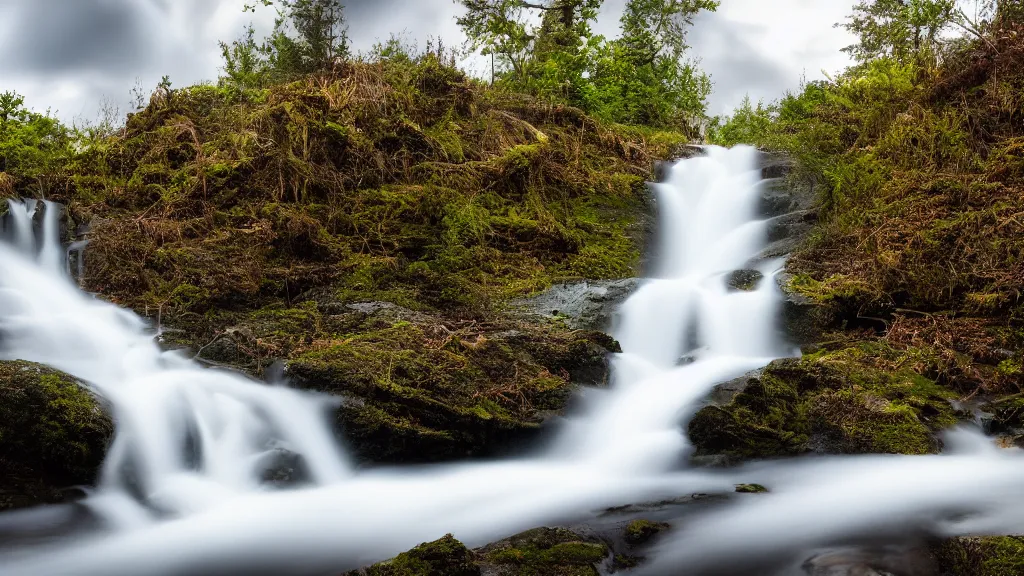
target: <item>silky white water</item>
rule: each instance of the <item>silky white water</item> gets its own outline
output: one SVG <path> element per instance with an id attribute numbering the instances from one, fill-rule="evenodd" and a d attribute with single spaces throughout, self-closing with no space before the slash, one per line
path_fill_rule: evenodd
<path id="1" fill-rule="evenodd" d="M 1024 530 L 1024 459 L 1019 450 L 998 450 L 977 433 L 960 432 L 949 440 L 959 450 L 944 456 L 831 458 L 752 465 L 718 472 L 684 466 L 688 445 L 681 424 L 713 387 L 790 352 L 774 331 L 778 292 L 771 278 L 782 262 L 756 264 L 767 277 L 754 292 L 727 291 L 725 274 L 748 265 L 766 242 L 766 223 L 756 220 L 760 173 L 753 148 L 708 148 L 703 156 L 677 163 L 664 182 L 653 186 L 659 202 L 661 238 L 657 270 L 621 308 L 615 334 L 625 352 L 612 358 L 613 382 L 609 390 L 588 391 L 579 415 L 569 419 L 546 450 L 532 457 L 506 461 L 362 470 L 353 469 L 329 430 L 328 413 L 339 400 L 252 381 L 231 372 L 203 368 L 180 353 L 163 352 L 141 318 L 79 291 L 68 272 L 64 250 L 58 243 L 59 207 L 49 204 L 11 202 L 4 243 L 0 244 L 0 357 L 44 363 L 82 379 L 109 405 L 118 427 L 98 485 L 82 503 L 94 523 L 60 538 L 0 541 L 0 574 L 28 575 L 329 574 L 377 561 L 450 532 L 472 547 L 547 523 L 583 520 L 608 507 L 702 492 L 730 492 L 736 482 L 759 482 L 773 492 L 745 497 L 683 521 L 644 570 L 650 573 L 773 573 L 819 548 L 866 536 L 900 537 L 915 529 L 939 534 Z M 299 456 L 310 474 L 309 487 L 278 489 L 261 481 L 283 452 Z M 60 518 L 32 511 L 0 516 L 0 533 L 43 533 Z"/>

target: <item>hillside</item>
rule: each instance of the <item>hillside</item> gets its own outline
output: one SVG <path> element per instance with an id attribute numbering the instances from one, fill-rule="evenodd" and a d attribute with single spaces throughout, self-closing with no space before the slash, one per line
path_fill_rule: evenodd
<path id="1" fill-rule="evenodd" d="M 544 413 L 562 408 L 574 383 L 602 384 L 606 354 L 618 345 L 601 333 L 571 330 L 562 323 L 533 323 L 505 314 L 505 302 L 572 278 L 610 279 L 636 276 L 651 209 L 645 185 L 657 158 L 671 157 L 686 140 L 681 134 L 597 123 L 577 109 L 489 88 L 431 56 L 343 64 L 331 72 L 257 90 L 202 86 L 156 93 L 148 107 L 130 116 L 123 131 L 94 141 L 49 178 L 51 198 L 67 204 L 71 227 L 88 240 L 82 286 L 154 320 L 168 346 L 188 348 L 210 364 L 238 368 L 259 377 L 276 362 L 285 362 L 291 379 L 303 386 L 349 397 L 338 418 L 359 456 L 376 459 L 425 460 L 489 452 L 537 428 Z M 10 177 L 9 196 L 32 195 L 36 181 Z"/>

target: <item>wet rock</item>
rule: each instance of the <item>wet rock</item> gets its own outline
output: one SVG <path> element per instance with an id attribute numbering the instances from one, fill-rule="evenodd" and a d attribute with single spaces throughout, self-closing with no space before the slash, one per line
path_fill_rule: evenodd
<path id="1" fill-rule="evenodd" d="M 923 546 L 891 546 L 885 547 L 828 551 L 815 556 L 803 564 L 804 571 L 810 576 L 938 576 L 937 566 L 928 548 Z"/>
<path id="2" fill-rule="evenodd" d="M 573 391 L 581 385 L 603 386 L 608 382 L 608 354 L 621 350 L 617 342 L 601 332 L 571 329 L 558 324 L 515 321 L 478 326 L 471 320 L 458 325 L 436 316 L 410 311 L 385 303 L 368 303 L 348 307 L 350 317 L 320 318 L 320 325 L 336 322 L 335 330 L 347 336 L 325 338 L 290 354 L 285 374 L 297 387 L 324 392 L 343 399 L 336 413 L 337 428 L 359 460 L 378 462 L 417 462 L 446 460 L 498 454 L 524 447 L 535 439 L 547 419 L 564 409 Z"/>
<path id="3" fill-rule="evenodd" d="M 16 361 L 0 363 L 0 471 L 0 510 L 62 501 L 67 493 L 66 487 L 93 483 L 104 457 L 113 429 L 112 421 L 103 411 L 99 402 L 85 387 L 70 376 L 37 364 Z"/>
<path id="4" fill-rule="evenodd" d="M 565 528 L 538 528 L 486 546 L 475 551 L 480 559 L 481 574 L 485 576 L 523 575 L 540 576 L 598 576 L 600 567 L 610 556 L 609 546 L 595 537 L 587 537 Z"/>
<path id="5" fill-rule="evenodd" d="M 611 281 L 588 281 L 558 284 L 539 295 L 513 302 L 512 307 L 534 317 L 564 320 L 570 327 L 578 329 L 607 330 L 618 306 L 636 290 L 640 282 L 637 278 Z"/>
<path id="6" fill-rule="evenodd" d="M 671 525 L 667 523 L 641 519 L 630 522 L 624 530 L 623 538 L 629 546 L 634 547 L 645 545 L 661 533 L 670 529 Z"/>
<path id="7" fill-rule="evenodd" d="M 721 407 L 727 405 L 732 402 L 735 397 L 744 390 L 750 382 L 759 379 L 764 369 L 757 369 L 747 373 L 740 377 L 728 381 L 718 385 L 714 388 L 706 401 L 708 404 Z"/>
<path id="8" fill-rule="evenodd" d="M 465 547 L 462 543 L 449 534 L 439 540 L 423 544 L 390 560 L 359 570 L 349 572 L 346 576 L 480 576 L 481 570 L 476 560 L 476 555 Z"/>
<path id="9" fill-rule="evenodd" d="M 792 275 L 787 273 L 776 274 L 776 281 L 783 295 L 783 302 L 780 310 L 781 318 L 781 323 L 788 341 L 799 346 L 804 346 L 819 342 L 823 333 L 837 322 L 836 311 L 796 291 L 791 288 Z"/>
<path id="10" fill-rule="evenodd" d="M 728 404 L 709 405 L 698 411 L 688 424 L 689 436 L 696 449 L 696 462 L 706 463 L 707 457 L 717 457 L 723 464 L 755 458 L 767 458 L 812 452 L 827 453 L 878 453 L 921 454 L 937 452 L 940 445 L 935 433 L 958 423 L 958 418 L 949 401 L 956 394 L 908 369 L 893 372 L 872 366 L 860 349 L 852 348 L 801 359 L 786 359 L 773 362 L 756 378 L 749 378 Z"/>
<path id="11" fill-rule="evenodd" d="M 765 493 L 769 492 L 767 488 L 759 484 L 741 484 L 736 486 L 736 492 L 740 493 L 752 494 Z"/>
<path id="12" fill-rule="evenodd" d="M 763 190 L 758 208 L 759 215 L 765 218 L 774 218 L 788 213 L 794 209 L 794 203 L 793 196 L 789 189 L 786 187 L 783 179 L 767 181 L 761 185 Z"/>
<path id="13" fill-rule="evenodd" d="M 787 156 L 783 154 L 768 152 L 764 152 L 760 155 L 759 162 L 763 179 L 777 178 L 781 178 L 790 174 L 796 166 L 795 162 Z"/>
<path id="14" fill-rule="evenodd" d="M 762 272 L 755 270 L 737 270 L 728 275 L 726 281 L 728 287 L 733 291 L 753 291 L 757 289 L 764 277 Z"/>
<path id="15" fill-rule="evenodd" d="M 1006 576 L 1024 574 L 1024 536 L 997 536 L 995 537 L 963 537 L 950 539 L 935 546 L 933 552 L 940 576 Z"/>

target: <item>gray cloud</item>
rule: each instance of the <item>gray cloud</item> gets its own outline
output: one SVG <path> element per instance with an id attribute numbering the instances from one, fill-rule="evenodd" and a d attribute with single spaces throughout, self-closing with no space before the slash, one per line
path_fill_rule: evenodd
<path id="1" fill-rule="evenodd" d="M 149 23 L 140 4 L 129 0 L 50 0 L 19 2 L 4 16 L 16 23 L 2 41 L 3 52 L 8 55 L 0 64 L 4 71 L 23 71 L 42 74 L 53 74 L 89 70 L 111 71 L 144 65 L 152 53 L 151 37 L 148 33 Z"/>

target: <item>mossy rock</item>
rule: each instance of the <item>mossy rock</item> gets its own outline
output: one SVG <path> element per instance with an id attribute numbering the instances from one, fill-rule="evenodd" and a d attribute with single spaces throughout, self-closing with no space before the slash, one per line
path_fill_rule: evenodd
<path id="1" fill-rule="evenodd" d="M 475 560 L 475 555 L 450 534 L 439 540 L 423 544 L 388 561 L 376 564 L 364 569 L 350 572 L 347 576 L 479 576 L 481 571 Z"/>
<path id="2" fill-rule="evenodd" d="M 599 573 L 597 567 L 609 557 L 609 549 L 606 544 L 595 539 L 584 537 L 565 528 L 537 528 L 477 550 L 486 573 L 505 576 L 595 576 Z"/>
<path id="3" fill-rule="evenodd" d="M 102 410 L 96 398 L 76 380 L 60 372 L 32 363 L 17 361 L 0 363 L 0 466 L 5 471 L 0 485 L 0 509 L 61 500 L 60 488 L 92 483 L 102 462 L 113 427 L 111 420 Z"/>
<path id="4" fill-rule="evenodd" d="M 246 332 L 250 341 L 280 342 L 278 352 L 287 359 L 287 374 L 297 387 L 333 394 L 344 399 L 338 411 L 338 426 L 358 458 L 375 461 L 432 461 L 490 454 L 533 438 L 548 414 L 562 410 L 577 385 L 601 385 L 607 380 L 607 354 L 619 350 L 617 342 L 602 333 L 570 330 L 557 324 L 537 324 L 499 319 L 484 327 L 406 309 L 385 303 L 367 303 L 342 306 L 335 314 L 324 314 L 320 305 L 314 304 L 290 314 L 280 310 L 277 320 L 269 324 L 250 321 L 234 332 Z"/>
<path id="5" fill-rule="evenodd" d="M 689 433 L 699 455 L 724 455 L 737 459 L 777 457 L 810 452 L 923 454 L 937 452 L 940 447 L 934 433 L 957 423 L 957 416 L 950 403 L 953 393 L 925 377 L 905 369 L 890 372 L 871 363 L 878 351 L 871 344 L 846 349 L 773 362 L 726 406 L 706 406 L 689 422 Z"/>
<path id="6" fill-rule="evenodd" d="M 942 576 L 1017 576 L 1024 573 L 1024 536 L 1002 536 L 1000 537 L 965 537 L 950 539 L 935 548 L 934 553 Z"/>
<path id="7" fill-rule="evenodd" d="M 638 519 L 629 523 L 624 530 L 623 537 L 627 544 L 632 547 L 641 546 L 649 542 L 659 534 L 671 528 L 669 524 L 661 522 L 656 522 L 642 519 Z"/>

